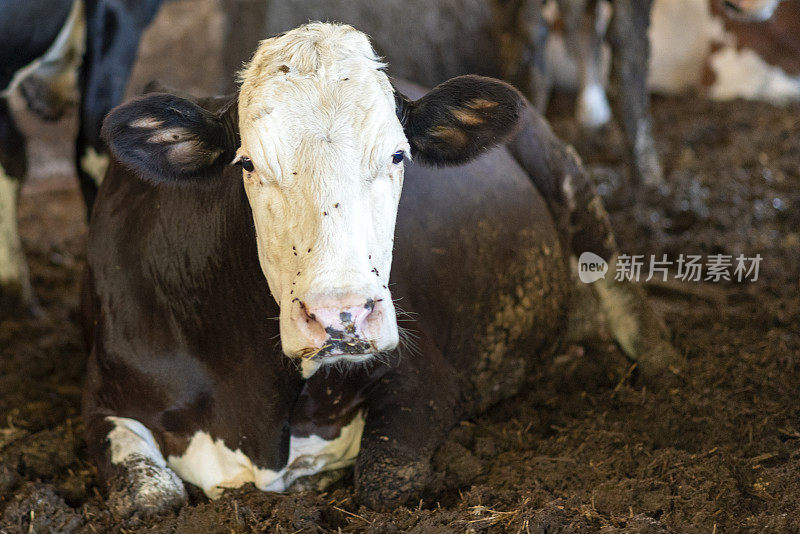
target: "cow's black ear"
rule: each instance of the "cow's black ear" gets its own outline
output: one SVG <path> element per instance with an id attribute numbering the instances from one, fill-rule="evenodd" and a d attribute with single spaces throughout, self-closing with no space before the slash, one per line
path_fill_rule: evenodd
<path id="1" fill-rule="evenodd" d="M 233 160 L 238 144 L 238 132 L 235 99 L 223 106 L 218 105 L 209 110 L 187 99 L 165 93 L 151 93 L 114 108 L 104 120 L 102 135 L 114 156 L 120 161 L 139 172 L 143 178 L 154 182 L 175 181 L 206 178 Z"/>
<path id="2" fill-rule="evenodd" d="M 454 165 L 467 162 L 486 150 L 509 139 L 519 128 L 521 114 L 525 104 L 524 97 L 513 87 L 499 80 L 473 75 L 457 77 L 444 82 L 416 101 L 411 101 L 396 93 L 397 114 L 402 123 L 415 159 L 427 164 L 438 165 Z"/>

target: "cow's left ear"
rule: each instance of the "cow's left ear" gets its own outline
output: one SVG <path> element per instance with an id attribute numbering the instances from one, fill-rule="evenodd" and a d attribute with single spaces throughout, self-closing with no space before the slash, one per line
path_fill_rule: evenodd
<path id="1" fill-rule="evenodd" d="M 238 117 L 235 97 L 221 104 L 220 99 L 195 101 L 165 93 L 150 93 L 115 108 L 107 115 L 102 128 L 103 137 L 115 157 L 138 172 L 142 178 L 154 182 L 177 181 L 189 179 L 201 179 L 211 175 L 233 160 L 238 144 Z"/>
<path id="2" fill-rule="evenodd" d="M 467 162 L 488 149 L 507 140 L 518 130 L 525 99 L 515 88 L 499 80 L 473 75 L 465 75 L 448 80 L 435 88 L 418 100 L 411 101 L 396 92 L 397 112 L 412 150 L 412 157 L 424 163 L 434 165 L 455 165 Z"/>

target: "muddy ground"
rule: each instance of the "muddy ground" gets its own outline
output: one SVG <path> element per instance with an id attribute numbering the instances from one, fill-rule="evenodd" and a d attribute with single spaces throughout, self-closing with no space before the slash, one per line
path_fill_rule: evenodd
<path id="1" fill-rule="evenodd" d="M 479 418 L 461 423 L 433 459 L 437 480 L 417 506 L 377 514 L 361 507 L 354 500 L 351 477 L 322 494 L 268 495 L 247 486 L 212 503 L 195 493 L 190 504 L 177 513 L 139 522 L 119 522 L 106 509 L 94 467 L 88 461 L 81 436 L 80 389 L 86 360 L 78 323 L 78 276 L 84 260 L 85 232 L 83 209 L 69 165 L 69 135 L 75 120 L 48 127 L 26 118 L 26 129 L 42 138 L 30 150 L 34 153 L 33 175 L 22 199 L 21 227 L 43 316 L 4 320 L 0 325 L 0 532 L 800 532 L 800 107 L 776 108 L 751 102 L 711 103 L 696 97 L 655 99 L 653 110 L 669 188 L 645 195 L 629 185 L 620 133 L 612 129 L 586 140 L 571 121 L 571 100 L 558 97 L 549 114 L 558 133 L 576 145 L 597 179 L 613 219 L 621 249 L 628 254 L 760 254 L 763 257 L 758 282 L 645 284 L 671 329 L 674 343 L 688 358 L 675 387 L 656 393 L 639 381 L 635 371 L 610 342 L 564 347 L 534 368 L 524 392 Z M 158 71 L 157 62 L 141 63 L 132 85 L 154 76 L 197 90 L 212 90 L 217 79 L 183 77 L 181 69 Z M 187 34 L 180 38 L 179 15 L 154 29 L 145 44 L 144 59 L 153 59 L 160 38 L 174 43 L 198 43 Z M 213 45 L 214 31 L 204 35 L 201 44 L 185 45 L 182 53 L 204 55 L 203 43 Z M 205 16 L 210 27 L 219 29 L 217 14 L 193 5 L 192 16 Z M 180 15 L 186 2 L 167 7 Z"/>

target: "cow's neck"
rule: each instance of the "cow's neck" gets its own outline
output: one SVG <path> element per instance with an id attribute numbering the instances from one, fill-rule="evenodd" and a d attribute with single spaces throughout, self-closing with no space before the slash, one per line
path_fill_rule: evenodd
<path id="1" fill-rule="evenodd" d="M 177 319 L 186 324 L 199 319 L 206 321 L 214 318 L 216 328 L 225 328 L 228 316 L 237 328 L 256 329 L 258 325 L 278 323 L 269 319 L 279 315 L 279 308 L 269 291 L 268 285 L 258 260 L 256 239 L 251 209 L 243 188 L 240 170 L 230 167 L 218 176 L 205 178 L 202 183 L 150 185 L 143 182 L 131 187 L 141 188 L 143 202 L 158 206 L 157 215 L 151 220 L 141 221 L 145 227 L 137 231 L 145 234 L 149 258 L 159 263 L 143 271 L 158 273 L 158 278 L 145 283 L 159 288 L 156 297 L 161 305 L 168 307 Z M 251 316 L 254 320 L 242 321 L 242 313 Z M 138 262 L 142 259 L 131 257 L 124 261 Z M 130 191 L 135 199 L 138 191 Z"/>

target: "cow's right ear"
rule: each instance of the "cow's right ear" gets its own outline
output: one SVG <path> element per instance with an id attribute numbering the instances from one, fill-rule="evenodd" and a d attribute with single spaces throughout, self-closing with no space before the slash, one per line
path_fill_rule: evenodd
<path id="1" fill-rule="evenodd" d="M 519 130 L 523 111 L 526 105 L 524 97 L 513 87 L 499 80 L 473 75 L 465 75 L 453 78 L 441 84 L 416 101 L 411 101 L 401 94 L 395 92 L 396 111 L 410 145 L 413 158 L 422 163 L 439 166 L 464 164 L 487 150 L 508 140 Z"/>
<path id="2" fill-rule="evenodd" d="M 205 178 L 232 161 L 238 146 L 238 124 L 236 100 L 232 99 L 216 111 L 210 111 L 191 101 L 174 95 L 162 93 L 152 93 L 134 99 L 113 109 L 104 120 L 102 135 L 114 156 L 120 161 L 138 172 L 143 178 L 153 182 L 175 181 Z"/>

